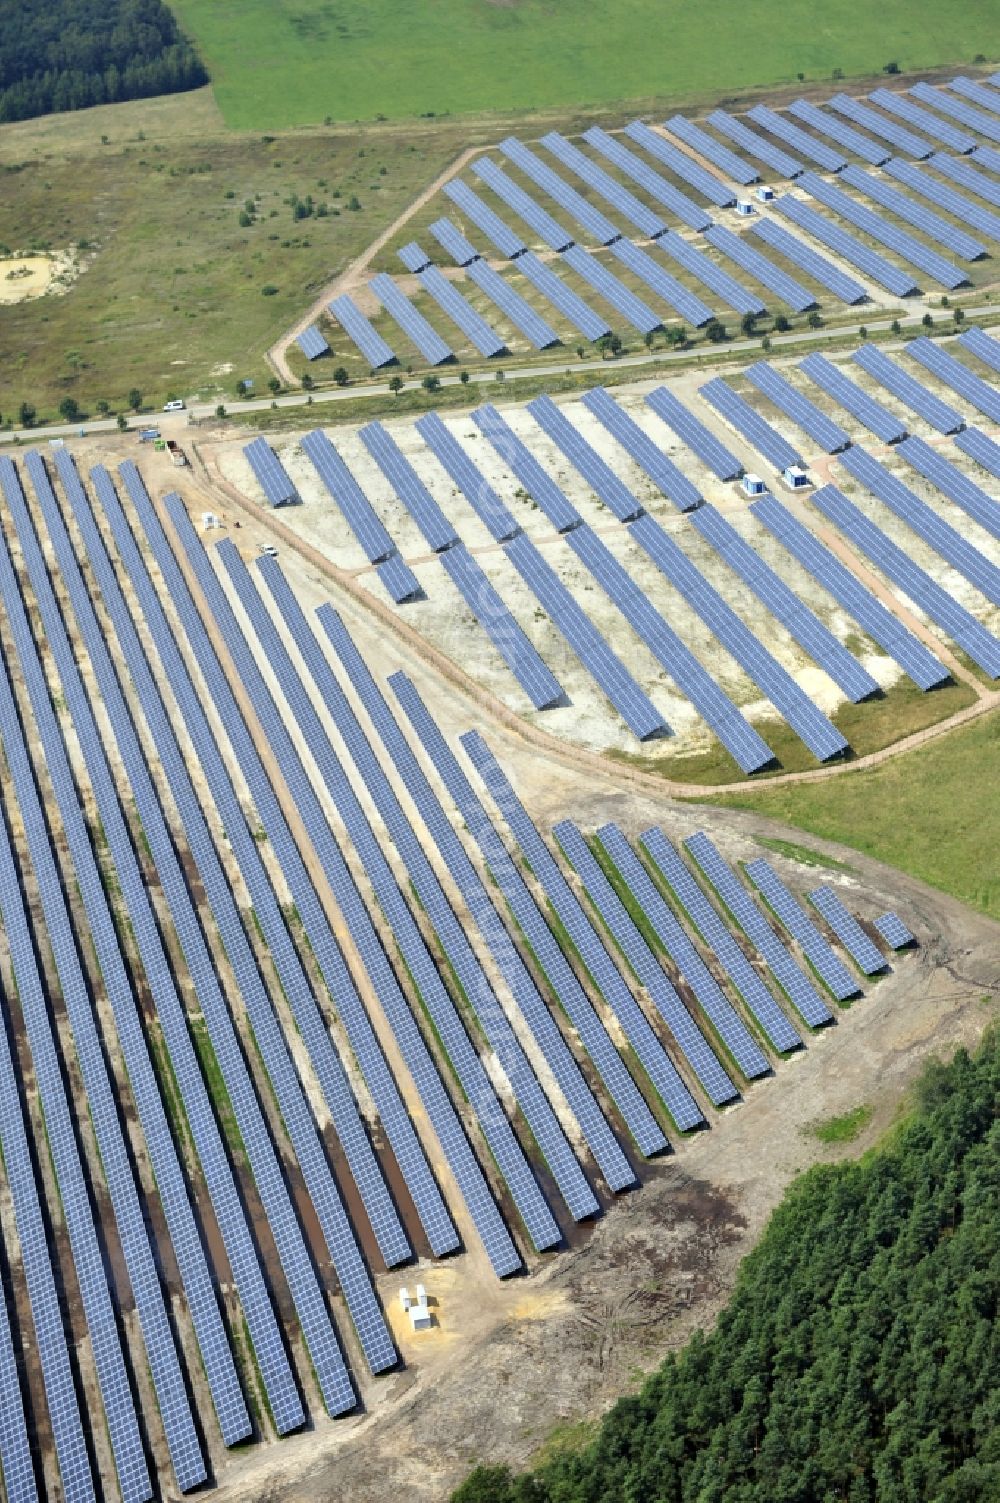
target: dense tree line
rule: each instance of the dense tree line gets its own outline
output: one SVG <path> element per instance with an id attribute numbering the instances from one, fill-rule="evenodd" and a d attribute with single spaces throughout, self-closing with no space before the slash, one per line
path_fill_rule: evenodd
<path id="1" fill-rule="evenodd" d="M 0 23 L 0 123 L 51 113 L 190 89 L 208 82 L 205 70 L 163 0 L 5 0 Z"/>
<path id="2" fill-rule="evenodd" d="M 949 1066 L 932 1065 L 921 1083 L 916 1111 L 882 1148 L 856 1163 L 814 1168 L 792 1188 L 743 1268 L 730 1303 L 712 1334 L 697 1337 L 648 1381 L 637 1396 L 619 1400 L 585 1450 L 557 1457 L 532 1474 L 514 1477 L 504 1468 L 479 1468 L 453 1496 L 456 1503 L 841 1503 L 996 1503 L 1000 1496 L 1000 1333 L 996 1324 L 1000 1279 L 1000 1035 L 992 1034 L 974 1058 L 961 1051 Z"/>

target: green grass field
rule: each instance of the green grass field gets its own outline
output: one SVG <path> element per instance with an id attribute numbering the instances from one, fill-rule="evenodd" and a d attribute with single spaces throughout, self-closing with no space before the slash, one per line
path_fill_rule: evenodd
<path id="1" fill-rule="evenodd" d="M 838 0 L 817 7 L 809 0 L 716 0 L 708 6 L 697 0 L 616 0 L 611 5 L 590 0 L 411 0 L 404 6 L 389 0 L 170 0 L 173 9 L 207 65 L 223 115 L 231 127 L 264 129 L 332 120 L 343 121 L 510 110 L 534 110 L 655 98 L 680 102 L 791 81 L 828 79 L 838 67 L 847 78 L 876 73 L 891 59 L 913 70 L 995 56 L 998 44 L 995 0 L 887 0 L 878 7 Z"/>

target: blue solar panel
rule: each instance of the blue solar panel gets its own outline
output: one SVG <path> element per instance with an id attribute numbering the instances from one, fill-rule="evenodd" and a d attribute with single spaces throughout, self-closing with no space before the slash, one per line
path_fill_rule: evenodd
<path id="1" fill-rule="evenodd" d="M 490 582 L 478 563 L 462 544 L 441 555 L 442 564 L 450 578 L 537 710 L 542 710 L 566 701 L 564 691 Z"/>
<path id="2" fill-rule="evenodd" d="M 874 110 L 867 105 L 841 92 L 827 101 L 827 107 L 865 128 L 868 132 L 920 161 L 934 152 L 932 143 Z"/>
<path id="3" fill-rule="evenodd" d="M 805 1022 L 814 1028 L 832 1021 L 830 1010 L 766 919 L 743 884 L 738 880 L 709 837 L 703 831 L 684 840 L 685 847 L 715 890 L 731 916 L 751 941 Z"/>
<path id="4" fill-rule="evenodd" d="M 749 313 L 759 316 L 766 312 L 765 305 L 760 299 L 718 266 L 704 253 L 679 234 L 671 232 L 659 239 L 657 247 L 695 277 L 741 315 Z"/>
<path id="5" fill-rule="evenodd" d="M 666 129 L 723 172 L 731 180 L 746 186 L 758 181 L 760 176 L 756 169 L 685 117 L 677 115 L 665 122 Z M 721 206 L 728 206 L 735 201 L 734 196 L 719 183 L 718 188 L 728 193 L 728 198 L 716 197 L 711 200 Z"/>
<path id="6" fill-rule="evenodd" d="M 833 454 L 849 446 L 851 440 L 849 435 L 781 374 L 764 360 L 746 368 L 745 374 L 748 380 L 793 421 L 825 452 Z"/>
<path id="7" fill-rule="evenodd" d="M 880 87 L 869 95 L 870 100 L 888 113 L 917 127 L 927 137 L 962 153 L 970 152 L 976 145 L 975 138 L 959 130 L 949 122 L 924 110 L 904 95 Z"/>
<path id="8" fill-rule="evenodd" d="M 1000 642 L 901 549 L 832 485 L 815 492 L 812 499 L 823 514 L 831 521 L 889 578 L 892 583 L 913 601 L 991 677 L 1000 679 Z"/>
<path id="9" fill-rule="evenodd" d="M 831 887 L 823 885 L 808 894 L 811 901 L 863 973 L 868 977 L 886 969 L 886 963 L 882 955 Z"/>
<path id="10" fill-rule="evenodd" d="M 798 451 L 721 378 L 717 377 L 699 387 L 699 395 L 713 406 L 731 426 L 753 445 L 779 472 L 791 467 L 801 467 L 804 461 Z"/>
<path id="11" fill-rule="evenodd" d="M 966 273 L 911 235 L 885 220 L 881 215 L 859 203 L 843 191 L 811 172 L 802 175 L 799 182 L 809 194 L 856 228 L 951 290 L 969 281 Z"/>
<path id="12" fill-rule="evenodd" d="M 751 506 L 751 514 L 765 526 L 886 652 L 890 655 L 924 692 L 949 680 L 949 672 L 921 641 L 911 634 L 887 608 L 859 582 L 855 575 L 820 541 L 773 497 L 765 496 Z"/>
<path id="13" fill-rule="evenodd" d="M 624 133 L 634 142 L 668 168 L 678 177 L 693 187 L 712 203 L 720 207 L 731 205 L 735 200 L 734 192 L 658 132 L 641 122 L 635 121 L 625 126 Z"/>
<path id="14" fill-rule="evenodd" d="M 704 1123 L 703 1115 L 653 1031 L 556 862 L 479 733 L 471 730 L 460 738 L 463 747 L 497 805 L 535 878 L 539 883 L 574 948 L 660 1098 L 679 1129 L 685 1131 Z"/>
<path id="15" fill-rule="evenodd" d="M 596 340 L 611 331 L 608 323 L 558 277 L 549 265 L 541 261 L 532 252 L 528 252 L 518 260 L 518 268 L 545 298 L 581 333 L 589 340 Z"/>
<path id="16" fill-rule="evenodd" d="M 423 250 L 416 241 L 410 241 L 397 251 L 397 255 L 407 269 L 414 273 L 418 273 L 431 264 L 431 259 Z"/>
<path id="17" fill-rule="evenodd" d="M 1000 424 L 1000 394 L 995 387 L 986 382 L 960 361 L 927 338 L 922 336 L 907 345 L 906 353 L 994 422 Z"/>
<path id="18" fill-rule="evenodd" d="M 782 1054 L 800 1047 L 802 1041 L 740 945 L 674 848 L 656 827 L 641 834 L 641 844 L 703 940 L 714 952 L 717 961 L 774 1047 Z"/>
<path id="19" fill-rule="evenodd" d="M 420 274 L 420 285 L 465 335 L 477 351 L 486 358 L 492 358 L 506 352 L 506 346 L 503 340 L 443 273 L 438 267 L 430 266 Z"/>
<path id="20" fill-rule="evenodd" d="M 664 1136 L 530 892 L 525 881 L 456 758 L 410 680 L 400 673 L 391 676 L 390 684 L 483 857 L 491 875 L 543 973 L 575 1029 L 641 1151 L 648 1157 L 667 1147 Z"/>
<path id="21" fill-rule="evenodd" d="M 582 519 L 560 488 L 492 404 L 486 404 L 472 413 L 473 420 L 512 472 L 529 499 L 538 505 L 557 531 L 562 532 L 579 525 Z"/>
<path id="22" fill-rule="evenodd" d="M 496 248 L 510 260 L 525 252 L 526 244 L 470 187 L 460 180 L 454 180 L 445 184 L 443 190 L 459 210 L 463 212 L 487 237 Z"/>
<path id="23" fill-rule="evenodd" d="M 845 150 L 874 166 L 879 166 L 889 158 L 891 151 L 838 119 L 825 113 L 821 108 L 803 99 L 799 99 L 788 105 L 788 110 L 795 118 L 836 143 Z"/>
<path id="24" fill-rule="evenodd" d="M 457 265 L 465 267 L 480 258 L 480 254 L 453 222 L 443 216 L 429 225 L 429 232 L 438 242 L 444 250 Z"/>
<path id="25" fill-rule="evenodd" d="M 720 480 L 727 481 L 738 478 L 744 473 L 742 464 L 680 401 L 672 392 L 662 385 L 646 396 L 647 403 L 662 421 L 667 424 L 689 449 L 699 457 Z"/>
<path id="26" fill-rule="evenodd" d="M 935 240 L 963 260 L 974 261 L 987 255 L 986 247 L 938 215 L 894 188 L 882 179 L 849 165 L 842 174 L 842 180 L 878 203 L 904 221 L 914 226 L 929 238 Z"/>
<path id="27" fill-rule="evenodd" d="M 570 547 L 680 689 L 690 700 L 744 772 L 750 774 L 774 761 L 774 753 L 685 645 L 632 577 L 596 533 L 584 525 L 566 536 Z"/>
<path id="28" fill-rule="evenodd" d="M 978 145 L 971 155 L 973 160 L 985 166 L 993 173 L 1000 174 L 1000 153 L 992 147 Z"/>
<path id="29" fill-rule="evenodd" d="M 854 978 L 835 954 L 831 947 L 767 860 L 757 859 L 746 865 L 747 874 L 783 925 L 798 943 L 815 971 L 837 1000 L 842 1002 L 858 995 L 860 988 Z"/>
<path id="30" fill-rule="evenodd" d="M 914 943 L 914 937 L 894 912 L 887 912 L 874 920 L 874 926 L 885 942 L 894 950 L 902 949 Z"/>
<path id="31" fill-rule="evenodd" d="M 990 337 L 982 328 L 972 327 L 963 332 L 958 339 L 958 344 L 996 372 L 1000 374 L 1000 341 Z"/>
<path id="32" fill-rule="evenodd" d="M 888 470 L 862 449 L 854 448 L 843 454 L 840 461 L 853 477 L 866 487 L 935 551 L 994 604 L 1000 605 L 1000 570 L 969 541 L 939 517 L 938 513 L 922 501 Z"/>
<path id="33" fill-rule="evenodd" d="M 274 507 L 299 500 L 295 486 L 265 437 L 259 436 L 244 446 L 243 452 L 269 503 Z"/>
<path id="34" fill-rule="evenodd" d="M 1000 98 L 995 90 L 985 84 L 963 76 L 959 76 L 948 82 L 946 88 L 979 105 L 985 110 L 994 114 L 1000 113 Z"/>
<path id="35" fill-rule="evenodd" d="M 296 342 L 302 352 L 310 361 L 320 357 L 329 351 L 329 345 L 326 339 L 317 326 L 314 324 L 296 336 Z"/>
<path id="36" fill-rule="evenodd" d="M 650 333 L 662 327 L 662 318 L 632 292 L 606 267 L 594 256 L 579 246 L 572 246 L 563 253 L 562 260 L 577 275 L 588 283 L 604 300 L 642 334 Z"/>
<path id="37" fill-rule="evenodd" d="M 611 251 L 633 275 L 642 281 L 674 311 L 697 328 L 711 321 L 713 316 L 712 310 L 694 294 L 668 273 L 649 255 L 630 241 L 623 238 L 610 247 Z"/>
<path id="38" fill-rule="evenodd" d="M 581 395 L 582 403 L 602 424 L 654 482 L 663 495 L 683 512 L 701 505 L 702 497 L 697 488 L 672 462 L 637 423 L 615 400 L 606 389 L 598 387 Z M 578 448 L 589 447 L 581 437 Z M 620 515 L 619 520 L 629 520 L 626 516 Z"/>
<path id="39" fill-rule="evenodd" d="M 928 165 L 962 187 L 996 207 L 1000 207 L 1000 184 L 998 184 L 964 160 L 937 153 L 930 160 Z"/>
<path id="40" fill-rule="evenodd" d="M 955 445 L 996 478 L 1000 478 L 1000 445 L 976 428 L 972 427 L 966 429 L 955 436 Z"/>
<path id="41" fill-rule="evenodd" d="M 0 1468 L 6 1497 L 10 1503 L 37 1503 L 38 1492 L 31 1459 L 31 1447 L 28 1435 L 16 1356 L 13 1345 L 6 1303 L 8 1296 L 0 1280 L 0 1380 L 7 1403 L 0 1418 Z M 68 1454 L 64 1489 L 67 1500 L 94 1498 L 92 1481 L 84 1472 L 74 1475 Z M 11 1076 L 11 1088 L 16 1091 L 16 1080 Z M 75 1403 L 75 1396 L 70 1396 L 71 1402 Z M 83 1461 L 86 1466 L 85 1451 Z"/>
<path id="42" fill-rule="evenodd" d="M 663 233 L 667 227 L 663 219 L 644 204 L 570 142 L 556 132 L 550 132 L 541 138 L 541 144 L 564 165 L 597 192 L 645 237 L 654 238 Z"/>
<path id="43" fill-rule="evenodd" d="M 897 443 L 906 436 L 907 429 L 904 423 L 880 404 L 876 402 L 844 373 L 841 367 L 833 363 L 820 353 L 815 352 L 804 357 L 799 367 L 811 380 L 885 443 L 890 444 Z"/>
<path id="44" fill-rule="evenodd" d="M 608 244 L 620 236 L 621 231 L 574 189 L 556 172 L 514 137 L 507 137 L 500 144 L 500 149 L 510 162 L 553 198 L 586 232 L 598 244 Z"/>
<path id="45" fill-rule="evenodd" d="M 208 1093 L 176 991 L 162 983 L 166 970 L 152 964 L 148 972 L 161 1026 L 209 1191 L 276 1427 L 281 1435 L 302 1424 L 304 1413 Z M 236 1038 L 173 841 L 152 782 L 147 761 L 120 691 L 108 680 L 103 692 L 137 808 L 228 1092 L 248 1083 L 248 1075 L 239 1080 L 228 1069 Z M 193 807 L 196 820 L 203 820 L 176 739 L 85 492 L 69 483 L 72 461 L 60 455 L 57 461 L 88 556 L 164 770 L 189 834 L 188 813 Z M 268 1195 L 266 1177 L 258 1174 L 259 1158 L 250 1107 L 240 1102 L 235 1112 L 252 1171 L 261 1186 L 265 1215 L 276 1210 Z M 108 508 L 117 502 L 106 471 L 96 470 L 93 479 Z M 95 648 L 94 665 L 104 679 L 104 654 Z M 279 1255 L 284 1255 L 284 1240 L 277 1237 Z M 199 845 L 192 839 L 192 851 L 198 859 Z"/>
<path id="46" fill-rule="evenodd" d="M 358 430 L 358 436 L 419 528 L 428 544 L 435 551 L 441 551 L 450 547 L 458 541 L 458 534 L 393 438 L 380 422 L 374 421 Z"/>
<path id="47" fill-rule="evenodd" d="M 416 577 L 402 558 L 397 553 L 376 567 L 376 573 L 381 583 L 392 601 L 397 604 L 407 603 L 422 597 L 423 591 Z"/>
<path id="48" fill-rule="evenodd" d="M 568 819 L 554 825 L 553 833 L 576 870 L 592 903 L 662 1018 L 684 1058 L 714 1105 L 721 1106 L 734 1099 L 739 1093 L 684 1005 L 576 826 Z"/>
<path id="49" fill-rule="evenodd" d="M 524 582 L 535 595 L 553 623 L 637 738 L 643 740 L 668 732 L 664 720 L 617 655 L 533 543 L 522 533 L 507 544 L 505 552 Z"/>
<path id="50" fill-rule="evenodd" d="M 770 1072 L 769 1061 L 704 962 L 687 933 L 637 857 L 620 829 L 615 824 L 607 824 L 597 829 L 597 837 L 610 857 L 655 934 L 683 978 L 691 988 L 697 1001 L 745 1077 L 751 1080 Z"/>
<path id="51" fill-rule="evenodd" d="M 423 316 L 416 309 L 389 275 L 381 273 L 368 282 L 369 289 L 405 332 L 419 352 L 430 365 L 439 365 L 454 358 L 453 352 Z"/>
<path id="52" fill-rule="evenodd" d="M 1000 505 L 939 452 L 918 437 L 911 437 L 900 444 L 898 452 L 905 460 L 992 536 L 1000 541 Z"/>
<path id="53" fill-rule="evenodd" d="M 466 274 L 528 340 L 536 349 L 547 349 L 560 342 L 558 334 L 506 280 L 485 261 L 477 260 L 466 267 Z"/>
<path id="54" fill-rule="evenodd" d="M 534 231 L 548 248 L 558 251 L 562 250 L 573 243 L 573 236 L 568 230 L 489 158 L 483 157 L 472 163 L 472 171 Z"/>
<path id="55" fill-rule="evenodd" d="M 721 110 L 715 110 L 707 116 L 707 120 L 715 129 L 740 146 L 751 156 L 761 161 L 779 176 L 794 180 L 804 169 L 803 164 L 762 136 L 751 130 L 741 121 Z"/>
<path id="56" fill-rule="evenodd" d="M 861 345 L 850 356 L 864 371 L 937 430 L 945 434 L 953 433 L 964 427 L 964 420 L 958 412 L 946 404 L 883 352 L 870 345 Z"/>
<path id="57" fill-rule="evenodd" d="M 841 754 L 848 748 L 845 739 L 802 691 L 792 677 L 774 658 L 653 518 L 644 515 L 631 525 L 632 534 L 688 603 L 821 761 Z"/>
<path id="58" fill-rule="evenodd" d="M 380 563 L 396 551 L 394 543 L 346 464 L 325 433 L 317 428 L 302 438 L 302 448 L 316 468 L 331 497 L 335 500 L 370 563 Z"/>
<path id="59" fill-rule="evenodd" d="M 930 106 L 990 140 L 1000 143 L 1000 120 L 943 90 L 919 81 L 907 91 L 923 104 Z"/>
<path id="60" fill-rule="evenodd" d="M 416 428 L 454 484 L 462 493 L 484 525 L 498 542 L 504 542 L 520 531 L 520 525 L 496 492 L 437 413 L 428 413 L 416 421 Z"/>
<path id="61" fill-rule="evenodd" d="M 766 106 L 756 105 L 747 111 L 748 118 L 772 136 L 790 146 L 808 161 L 813 162 L 825 171 L 836 173 L 846 164 L 846 159 L 838 152 L 819 141 Z"/>
<path id="62" fill-rule="evenodd" d="M 713 221 L 705 209 L 683 193 L 613 136 L 598 127 L 592 127 L 583 133 L 583 139 L 641 187 L 657 202 L 666 208 L 690 228 L 700 232 Z"/>
<path id="63" fill-rule="evenodd" d="M 628 487 L 611 469 L 558 405 L 546 393 L 527 404 L 527 409 L 539 426 L 583 476 L 592 489 L 620 521 L 629 521 L 642 512 L 643 507 Z"/>
<path id="64" fill-rule="evenodd" d="M 906 296 L 919 291 L 911 276 L 802 201 L 786 195 L 775 199 L 772 206 L 776 211 L 890 292 L 895 296 Z"/>
<path id="65" fill-rule="evenodd" d="M 345 294 L 336 298 L 328 305 L 330 313 L 340 324 L 372 369 L 378 369 L 397 361 L 397 356 L 385 340 L 378 334 L 369 321 L 357 308 L 350 297 Z"/>
<path id="66" fill-rule="evenodd" d="M 692 525 L 717 551 L 725 562 L 750 588 L 796 641 L 829 675 L 854 704 L 878 692 L 879 685 L 838 639 L 759 556 L 728 521 L 713 506 L 706 506 L 691 516 Z"/>
<path id="67" fill-rule="evenodd" d="M 704 233 L 706 242 L 725 255 L 777 296 L 796 312 L 803 312 L 817 306 L 817 298 L 780 268 L 745 242 L 742 238 L 723 226 L 714 225 Z"/>

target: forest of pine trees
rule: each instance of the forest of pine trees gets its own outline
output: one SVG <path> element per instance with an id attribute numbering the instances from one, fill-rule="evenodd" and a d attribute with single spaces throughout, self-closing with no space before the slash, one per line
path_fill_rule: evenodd
<path id="1" fill-rule="evenodd" d="M 163 0 L 5 0 L 0 21 L 0 123 L 62 111 L 195 88 L 208 82 L 205 70 Z"/>
<path id="2" fill-rule="evenodd" d="M 993 1033 L 973 1058 L 961 1051 L 950 1065 L 932 1064 L 920 1084 L 916 1110 L 884 1145 L 858 1162 L 814 1168 L 793 1186 L 742 1270 L 732 1298 L 714 1330 L 671 1357 L 635 1396 L 617 1402 L 585 1450 L 557 1456 L 535 1472 L 514 1477 L 506 1468 L 479 1468 L 454 1495 L 453 1503 L 996 1503 L 1000 1498 L 1000 1116 L 1000 1034 Z"/>

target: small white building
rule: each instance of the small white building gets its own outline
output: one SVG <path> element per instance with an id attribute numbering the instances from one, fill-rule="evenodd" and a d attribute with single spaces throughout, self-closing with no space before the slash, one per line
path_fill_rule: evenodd
<path id="1" fill-rule="evenodd" d="M 748 496 L 757 497 L 767 494 L 767 487 L 765 482 L 760 476 L 747 472 L 742 478 L 742 487 Z"/>
<path id="2" fill-rule="evenodd" d="M 212 529 L 222 527 L 221 519 L 215 512 L 207 511 L 202 513 L 202 524 L 205 529 Z"/>
<path id="3" fill-rule="evenodd" d="M 755 214 L 756 211 L 750 202 L 743 200 L 737 200 L 735 206 L 735 210 L 737 214 L 743 217 L 749 217 Z"/>
<path id="4" fill-rule="evenodd" d="M 428 1304 L 426 1289 L 422 1284 L 417 1284 L 415 1297 L 411 1297 L 407 1288 L 400 1288 L 400 1301 L 403 1309 L 410 1317 L 411 1327 L 414 1332 L 431 1329 L 433 1325 L 433 1319 Z"/>
<path id="5" fill-rule="evenodd" d="M 783 479 L 788 486 L 793 489 L 803 488 L 809 484 L 809 478 L 807 472 L 799 466 L 790 466 L 783 471 Z"/>
<path id="6" fill-rule="evenodd" d="M 775 197 L 774 189 L 766 185 L 762 185 L 756 189 L 756 196 L 758 200 L 764 203 L 769 203 L 773 201 Z"/>

